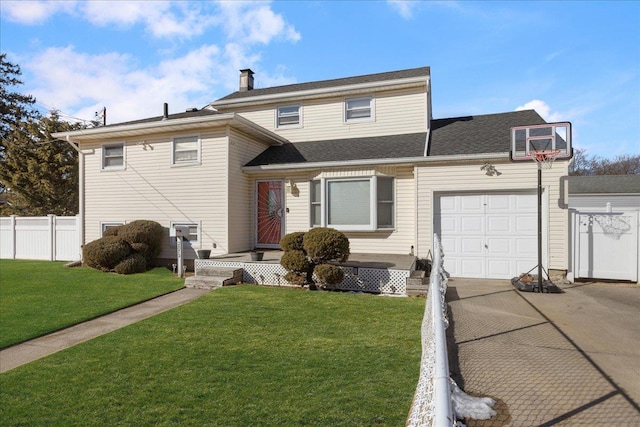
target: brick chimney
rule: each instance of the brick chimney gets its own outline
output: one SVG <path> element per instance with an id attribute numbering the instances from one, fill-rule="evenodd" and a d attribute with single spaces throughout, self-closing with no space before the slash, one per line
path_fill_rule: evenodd
<path id="1" fill-rule="evenodd" d="M 240 81 L 239 90 L 242 92 L 246 91 L 253 90 L 254 86 L 254 77 L 253 79 L 254 72 L 250 69 L 241 69 L 240 72 Z"/>

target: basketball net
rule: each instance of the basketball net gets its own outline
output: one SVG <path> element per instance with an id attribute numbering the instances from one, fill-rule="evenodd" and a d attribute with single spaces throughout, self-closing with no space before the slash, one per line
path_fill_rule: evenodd
<path id="1" fill-rule="evenodd" d="M 541 169 L 551 169 L 554 161 L 558 156 L 561 152 L 561 150 L 541 149 L 543 150 L 531 150 L 527 156 L 533 160 L 538 163 L 538 167 Z"/>

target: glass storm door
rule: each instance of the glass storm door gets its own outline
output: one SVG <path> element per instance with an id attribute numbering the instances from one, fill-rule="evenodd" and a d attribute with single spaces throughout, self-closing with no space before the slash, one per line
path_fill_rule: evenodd
<path id="1" fill-rule="evenodd" d="M 257 239 L 256 246 L 261 247 L 279 247 L 279 243 L 283 235 L 283 181 L 279 180 L 271 181 L 257 181 Z"/>

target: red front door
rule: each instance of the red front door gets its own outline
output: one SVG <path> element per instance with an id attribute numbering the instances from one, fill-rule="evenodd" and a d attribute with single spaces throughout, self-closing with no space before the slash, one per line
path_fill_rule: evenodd
<path id="1" fill-rule="evenodd" d="M 283 235 L 283 181 L 279 180 L 271 181 L 257 181 L 257 242 L 256 246 L 263 247 L 279 247 L 279 242 Z"/>

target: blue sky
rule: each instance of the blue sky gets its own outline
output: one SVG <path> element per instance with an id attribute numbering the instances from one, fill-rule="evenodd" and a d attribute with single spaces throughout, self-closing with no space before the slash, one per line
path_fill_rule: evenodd
<path id="1" fill-rule="evenodd" d="M 434 118 L 494 113 L 533 108 L 549 121 L 572 121 L 575 146 L 600 157 L 640 153 L 640 2 L 577 2 L 370 1 L 278 1 L 274 2 L 146 1 L 0 1 L 0 49 L 23 70 L 22 92 L 34 95 L 42 112 L 55 107 L 66 116 L 92 120 L 95 112 L 106 106 L 108 124 L 162 114 L 162 102 L 169 102 L 170 113 L 200 107 L 237 89 L 239 69 L 250 68 L 256 73 L 256 88 L 427 66 L 431 66 Z"/>

